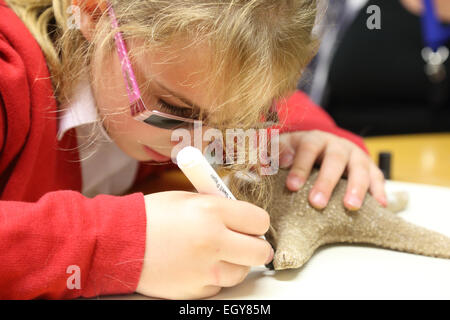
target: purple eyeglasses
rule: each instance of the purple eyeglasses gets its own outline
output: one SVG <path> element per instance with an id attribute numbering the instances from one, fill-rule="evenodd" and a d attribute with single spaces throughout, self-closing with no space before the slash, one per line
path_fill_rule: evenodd
<path id="1" fill-rule="evenodd" d="M 135 120 L 142 121 L 148 124 L 162 129 L 173 130 L 182 127 L 193 128 L 196 119 L 182 117 L 154 110 L 150 110 L 146 107 L 141 95 L 134 72 L 132 68 L 127 49 L 121 32 L 117 31 L 115 34 L 115 41 L 123 75 L 127 89 L 129 99 L 131 104 L 130 108 L 131 114 Z M 113 29 L 118 30 L 119 27 L 117 18 L 111 4 L 108 2 L 108 11 Z"/>
<path id="2" fill-rule="evenodd" d="M 128 95 L 130 102 L 130 108 L 131 114 L 135 120 L 142 121 L 148 124 L 162 129 L 171 130 L 179 128 L 186 128 L 190 129 L 194 128 L 195 122 L 200 122 L 197 119 L 181 117 L 176 115 L 170 114 L 155 110 L 150 110 L 146 107 L 141 95 L 137 82 L 129 57 L 125 42 L 121 32 L 117 31 L 115 34 L 115 41 L 123 75 L 127 89 Z M 269 113 L 268 121 L 265 122 L 266 126 L 273 126 L 278 120 L 278 116 L 275 101 L 273 103 Z M 110 17 L 113 29 L 118 30 L 119 26 L 118 21 L 111 3 L 107 2 L 107 10 Z"/>

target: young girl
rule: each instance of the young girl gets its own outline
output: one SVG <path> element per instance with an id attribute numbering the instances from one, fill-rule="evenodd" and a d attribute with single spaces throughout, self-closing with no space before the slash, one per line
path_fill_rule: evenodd
<path id="1" fill-rule="evenodd" d="M 159 298 L 201 298 L 217 294 L 222 287 L 234 286 L 243 280 L 251 267 L 269 262 L 274 254 L 270 244 L 257 237 L 269 229 L 269 217 L 266 211 L 246 202 L 181 191 L 164 192 L 146 195 L 139 193 L 123 195 L 132 186 L 155 172 L 174 166 L 169 163 L 172 148 L 171 133 L 175 127 L 191 125 L 193 119 L 200 119 L 209 127 L 249 128 L 258 125 L 276 98 L 281 132 L 281 165 L 292 168 L 286 184 L 292 190 L 298 190 L 316 162 L 321 162 L 320 176 L 310 195 L 310 201 L 315 207 L 323 208 L 339 178 L 346 170 L 350 186 L 343 203 L 350 209 L 358 209 L 368 189 L 381 203 L 385 203 L 382 174 L 371 161 L 360 138 L 338 128 L 328 116 L 299 92 L 292 93 L 301 72 L 313 55 L 316 45 L 312 32 L 316 11 L 315 0 L 228 0 L 224 1 L 194 0 L 173 1 L 129 0 L 102 1 L 0 0 L 0 163 L 1 185 L 0 220 L 0 297 L 11 299 L 88 297 L 136 292 Z M 130 109 L 144 105 L 150 110 L 164 113 L 147 112 L 144 121 L 137 121 Z"/>

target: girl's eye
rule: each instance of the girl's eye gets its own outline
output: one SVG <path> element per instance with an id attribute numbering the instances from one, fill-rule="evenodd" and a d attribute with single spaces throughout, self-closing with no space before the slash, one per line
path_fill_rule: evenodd
<path id="1" fill-rule="evenodd" d="M 188 108 L 184 108 L 171 105 L 160 99 L 158 101 L 158 106 L 161 111 L 167 113 L 181 117 L 187 118 L 191 118 L 195 119 L 196 115 L 193 110 L 193 109 Z"/>

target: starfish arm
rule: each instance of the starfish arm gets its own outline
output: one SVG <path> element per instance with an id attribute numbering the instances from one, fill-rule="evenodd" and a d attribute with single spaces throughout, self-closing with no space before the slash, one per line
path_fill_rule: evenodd
<path id="1" fill-rule="evenodd" d="M 291 192 L 285 186 L 288 170 L 281 169 L 272 181 L 272 193 L 267 210 L 271 217 L 271 228 L 265 236 L 275 249 L 273 264 L 275 270 L 302 267 L 321 245 L 333 243 L 357 243 L 370 244 L 381 247 L 410 253 L 443 258 L 450 258 L 450 238 L 438 233 L 410 223 L 393 213 L 403 210 L 407 204 L 407 194 L 401 193 L 395 193 L 390 210 L 382 207 L 370 194 L 366 195 L 361 209 L 355 212 L 348 211 L 343 205 L 343 199 L 347 186 L 347 180 L 341 179 L 333 192 L 326 208 L 322 210 L 317 210 L 309 205 L 308 195 L 318 175 L 318 170 L 314 170 L 303 187 L 298 192 Z M 251 192 L 255 188 L 250 183 L 241 185 L 249 191 L 247 200 L 259 206 L 258 201 L 252 201 Z"/>

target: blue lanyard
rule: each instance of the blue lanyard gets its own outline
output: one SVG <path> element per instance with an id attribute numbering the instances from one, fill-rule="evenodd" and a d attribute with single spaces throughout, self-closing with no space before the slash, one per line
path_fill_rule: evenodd
<path id="1" fill-rule="evenodd" d="M 422 16 L 422 24 L 423 34 L 424 40 L 426 45 L 436 52 L 438 49 L 440 47 L 447 43 L 450 38 L 450 26 L 445 26 L 438 20 L 434 4 L 434 0 L 423 0 L 424 4 L 424 13 Z"/>

